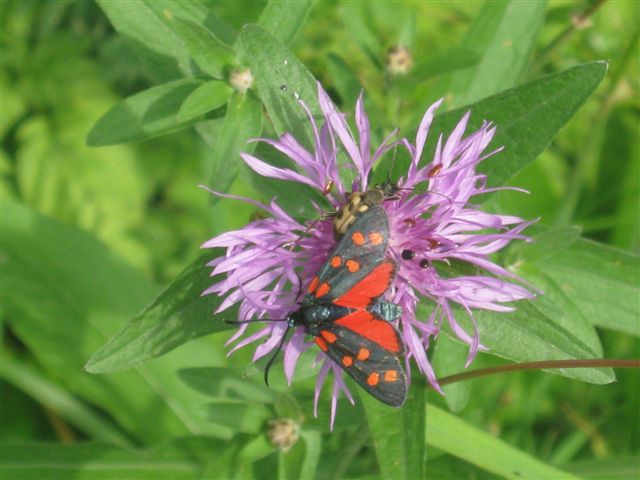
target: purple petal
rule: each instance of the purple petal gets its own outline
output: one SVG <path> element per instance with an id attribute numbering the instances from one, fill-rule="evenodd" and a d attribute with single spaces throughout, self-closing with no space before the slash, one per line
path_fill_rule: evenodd
<path id="1" fill-rule="evenodd" d="M 295 370 L 295 367 L 300 356 L 303 351 L 305 333 L 303 328 L 296 328 L 285 350 L 284 357 L 284 369 L 288 384 L 290 387 Z"/>
<path id="2" fill-rule="evenodd" d="M 323 186 L 316 183 L 310 179 L 290 169 L 278 168 L 270 165 L 249 154 L 243 152 L 240 154 L 243 159 L 249 166 L 251 168 L 259 174 L 265 176 L 278 179 L 294 181 L 308 185 L 318 190 L 322 190 Z"/>
<path id="3" fill-rule="evenodd" d="M 430 106 L 423 117 L 417 132 L 416 141 L 415 153 L 413 157 L 413 163 L 416 168 L 423 153 L 423 151 L 427 136 L 437 108 L 439 108 L 445 98 L 441 98 Z"/>

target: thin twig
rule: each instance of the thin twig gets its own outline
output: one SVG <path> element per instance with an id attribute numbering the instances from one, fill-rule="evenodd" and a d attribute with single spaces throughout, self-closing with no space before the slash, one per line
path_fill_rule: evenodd
<path id="1" fill-rule="evenodd" d="M 554 38 L 542 51 L 536 60 L 532 70 L 537 71 L 542 68 L 549 55 L 557 48 L 565 42 L 577 31 L 586 27 L 588 19 L 608 0 L 596 0 L 582 13 L 571 17 L 570 22 L 565 29 Z"/>
<path id="2" fill-rule="evenodd" d="M 640 359 L 588 359 L 584 360 L 553 360 L 541 361 L 518 363 L 486 368 L 461 373 L 445 377 L 437 382 L 442 386 L 462 381 L 480 377 L 502 373 L 529 370 L 552 369 L 579 368 L 595 368 L 599 367 L 622 368 L 640 368 Z"/>

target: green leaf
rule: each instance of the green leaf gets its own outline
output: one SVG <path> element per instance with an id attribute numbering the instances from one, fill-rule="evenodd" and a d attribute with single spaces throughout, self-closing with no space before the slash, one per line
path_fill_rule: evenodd
<path id="1" fill-rule="evenodd" d="M 213 80 L 201 85 L 191 92 L 180 107 L 177 117 L 177 121 L 184 122 L 191 120 L 223 106 L 229 99 L 233 91 L 225 82 Z"/>
<path id="2" fill-rule="evenodd" d="M 182 20 L 208 30 L 213 35 L 229 45 L 234 41 L 235 33 L 231 28 L 219 19 L 202 2 L 176 2 L 165 0 L 129 0 L 122 2 L 115 2 L 108 0 L 98 0 L 99 4 L 117 31 L 126 38 L 143 57 L 149 59 L 149 65 L 163 64 L 166 70 L 173 63 L 183 75 L 190 75 L 194 74 L 190 64 L 190 53 L 182 37 L 177 35 L 175 27 L 177 20 Z"/>
<path id="3" fill-rule="evenodd" d="M 276 197 L 279 206 L 295 217 L 306 220 L 319 215 L 311 202 L 329 209 L 330 207 L 325 198 L 318 192 L 309 186 L 300 183 L 266 177 L 256 173 L 250 168 L 245 169 L 253 187 L 262 194 L 263 198 L 270 199 Z M 291 164 L 284 160 L 281 155 L 270 146 L 260 142 L 256 147 L 255 155 L 262 160 L 272 165 L 283 168 L 291 168 Z"/>
<path id="4" fill-rule="evenodd" d="M 174 69 L 174 79 L 178 71 L 186 74 L 189 70 L 189 53 L 181 41 L 167 26 L 162 17 L 162 13 L 153 8 L 152 2 L 141 0 L 129 0 L 125 2 L 115 2 L 107 0 L 96 0 L 114 27 L 134 48 L 141 57 L 148 59 L 149 65 L 159 65 L 160 69 L 170 72 Z"/>
<path id="5" fill-rule="evenodd" d="M 198 478 L 203 469 L 211 463 L 219 463 L 218 467 L 227 474 L 217 478 L 226 478 L 230 469 L 231 458 L 224 454 L 234 448 L 233 444 L 208 438 L 197 438 L 193 437 L 173 441 L 168 444 L 148 450 L 121 449 L 104 443 L 47 444 L 25 444 L 5 445 L 1 446 L 0 477 L 4 480 L 23 480 L 48 478 L 85 480 L 126 478 L 132 480 L 140 479 L 169 480 L 190 480 Z"/>
<path id="6" fill-rule="evenodd" d="M 303 430 L 300 435 L 304 441 L 305 447 L 305 454 L 300 471 L 299 479 L 307 479 L 316 478 L 317 469 L 322 455 L 322 437 L 319 432 L 310 430 Z"/>
<path id="7" fill-rule="evenodd" d="M 321 114 L 317 98 L 317 84 L 314 78 L 292 53 L 259 25 L 246 25 L 239 36 L 239 49 L 243 60 L 253 71 L 257 90 L 275 130 L 278 135 L 289 132 L 305 147 L 312 150 L 314 145 L 313 134 L 307 114 L 298 102 L 297 97 L 304 101 L 313 116 L 318 118 Z M 262 194 L 268 198 L 277 195 L 279 204 L 296 217 L 312 215 L 312 207 L 310 202 L 300 202 L 300 198 L 310 199 L 321 205 L 326 205 L 326 199 L 309 187 L 292 182 L 274 180 L 249 172 L 251 181 Z M 283 161 L 281 155 L 274 155 L 272 147 L 258 145 L 259 158 L 277 166 L 291 168 L 291 165 Z"/>
<path id="8" fill-rule="evenodd" d="M 304 25 L 313 4 L 313 0 L 270 0 L 267 4 L 262 13 L 259 20 L 259 24 L 272 34 L 280 42 L 284 44 L 290 43 L 291 41 Z"/>
<path id="9" fill-rule="evenodd" d="M 195 123 L 195 119 L 181 121 L 178 117 L 178 113 L 185 100 L 199 87 L 205 82 L 201 80 L 193 79 L 182 79 L 163 84 L 149 89 L 129 97 L 114 107 L 98 120 L 88 135 L 87 142 L 89 146 L 102 146 L 135 141 L 154 137 L 169 132 L 185 128 Z"/>
<path id="10" fill-rule="evenodd" d="M 167 19 L 167 23 L 172 30 L 177 33 L 187 48 L 190 55 L 202 71 L 214 78 L 223 79 L 229 67 L 235 62 L 235 54 L 232 49 L 224 44 L 210 31 L 192 22 L 183 20 L 179 18 L 171 17 Z"/>
<path id="11" fill-rule="evenodd" d="M 72 395 L 69 391 L 58 385 L 32 367 L 26 365 L 24 361 L 18 361 L 6 353 L 6 347 L 0 356 L 1 362 L 0 376 L 48 409 L 55 413 L 94 440 L 103 441 L 122 446 L 131 446 L 131 441 L 100 414 Z"/>
<path id="12" fill-rule="evenodd" d="M 187 366 L 199 366 L 193 358 L 209 363 L 223 361 L 223 353 L 217 354 L 201 342 L 192 342 L 189 351 L 179 351 L 133 371 L 107 377 L 90 375 L 81 371 L 88 357 L 122 327 L 123 321 L 130 318 L 148 302 L 155 289 L 142 274 L 132 268 L 90 235 L 40 216 L 23 206 L 4 199 L 2 205 L 2 280 L 0 286 L 6 322 L 11 330 L 37 358 L 38 362 L 75 394 L 109 413 L 135 440 L 150 441 L 191 433 L 216 435 L 215 431 L 192 406 L 203 402 L 207 398 L 187 387 L 175 376 L 174 371 Z"/>
<path id="13" fill-rule="evenodd" d="M 362 87 L 351 65 L 338 55 L 330 52 L 327 56 L 327 67 L 331 80 L 341 99 L 344 105 L 354 104 L 362 88 Z"/>
<path id="14" fill-rule="evenodd" d="M 179 378 L 192 388 L 210 397 L 221 399 L 232 398 L 237 401 L 245 401 L 251 403 L 261 403 L 266 404 L 275 402 L 275 393 L 267 387 L 261 378 L 247 378 L 243 376 L 241 370 L 227 367 L 190 368 L 177 371 Z"/>
<path id="15" fill-rule="evenodd" d="M 435 343 L 433 354 L 431 360 L 437 378 L 441 378 L 458 373 L 463 370 L 468 354 L 468 348 L 447 336 L 443 335 L 438 337 Z M 463 410 L 469 399 L 471 391 L 471 382 L 457 382 L 442 387 L 445 394 L 444 398 L 450 410 L 454 412 L 459 412 Z"/>
<path id="16" fill-rule="evenodd" d="M 592 62 L 541 78 L 516 88 L 498 94 L 466 107 L 438 115 L 430 129 L 434 133 L 429 136 L 425 152 L 433 152 L 437 141 L 437 133 L 451 131 L 466 111 L 472 111 L 472 117 L 466 130 L 470 131 L 479 128 L 484 120 L 493 121 L 497 127 L 496 135 L 486 151 L 505 145 L 505 150 L 484 160 L 479 166 L 479 170 L 486 174 L 490 185 L 498 186 L 503 184 L 528 164 L 537 158 L 540 153 L 546 149 L 556 134 L 573 115 L 600 83 L 607 69 L 606 62 Z"/>
<path id="17" fill-rule="evenodd" d="M 262 430 L 268 420 L 273 417 L 272 411 L 267 407 L 261 404 L 253 403 L 250 404 L 246 403 L 223 401 L 212 403 L 206 406 L 207 416 L 207 420 L 215 425 L 216 429 L 227 430 L 230 437 L 239 432 L 256 435 Z"/>
<path id="18" fill-rule="evenodd" d="M 433 55 L 420 60 L 410 72 L 407 76 L 398 77 L 398 81 L 408 85 L 414 84 L 417 82 L 421 82 L 436 76 L 450 72 L 471 67 L 479 63 L 481 56 L 476 52 L 472 50 L 463 48 L 453 48 L 438 54 Z"/>
<path id="19" fill-rule="evenodd" d="M 430 445 L 500 476 L 510 479 L 517 479 L 528 478 L 556 480 L 565 479 L 575 479 L 572 475 L 542 463 L 529 455 L 513 447 L 499 439 L 430 404 L 427 406 L 426 427 L 426 442 Z"/>
<path id="20" fill-rule="evenodd" d="M 475 312 L 481 343 L 490 348 L 488 353 L 519 362 L 559 359 L 580 359 L 601 358 L 602 350 L 597 333 L 576 307 L 552 281 L 542 285 L 545 293 L 534 300 L 522 300 L 514 303 L 515 312 L 498 313 L 481 310 Z M 588 369 L 553 369 L 548 372 L 592 383 L 603 384 L 612 382 L 615 378 L 612 371 L 606 368 L 590 368 Z M 457 321 L 471 331 L 471 326 L 466 313 L 461 308 L 455 311 Z M 531 274 L 535 282 L 536 277 Z"/>
<path id="21" fill-rule="evenodd" d="M 370 61 L 377 69 L 382 70 L 384 67 L 382 60 L 383 54 L 383 48 L 381 39 L 375 30 L 375 21 L 371 11 L 372 5 L 367 2 L 346 2 L 340 6 L 342 11 L 341 19 L 344 24 L 346 30 L 355 43 L 359 46 Z"/>
<path id="22" fill-rule="evenodd" d="M 601 458 L 594 458 L 573 463 L 564 466 L 567 470 L 583 479 L 604 480 L 627 480 L 640 478 L 640 464 L 637 455 L 619 456 L 616 454 Z"/>
<path id="23" fill-rule="evenodd" d="M 533 266 L 542 271 L 559 286 L 564 293 L 571 298 L 589 321 L 598 326 L 640 336 L 640 319 L 638 315 L 638 300 L 640 296 L 640 256 L 586 239 L 580 239 L 569 248 L 547 258 L 534 262 Z"/>
<path id="24" fill-rule="evenodd" d="M 260 136 L 263 124 L 263 114 L 261 104 L 249 93 L 243 95 L 236 92 L 230 97 L 227 107 L 227 112 L 211 158 L 211 170 L 209 186 L 212 190 L 226 193 L 237 176 L 240 166 L 244 163 L 240 156 L 240 152 L 252 153 L 256 145 L 255 141 L 249 144 L 249 140 Z M 213 196 L 211 202 L 215 202 L 220 198 Z"/>
<path id="25" fill-rule="evenodd" d="M 211 260 L 212 254 L 205 254 L 194 261 L 141 313 L 126 324 L 124 328 L 91 357 L 84 369 L 92 373 L 107 373 L 130 368 L 147 360 L 164 354 L 192 339 L 233 327 L 220 320 L 224 318 L 236 318 L 234 307 L 217 316 L 211 316 L 223 299 L 214 295 L 202 296 L 202 292 L 216 281 L 210 274 L 210 269 L 205 265 Z"/>
<path id="26" fill-rule="evenodd" d="M 438 96 L 445 96 L 450 103 L 448 107 L 459 107 L 479 100 L 516 85 L 527 65 L 545 15 L 546 1 L 529 2 L 510 1 L 487 1 L 482 8 L 461 44 L 459 48 L 476 52 L 482 58 L 475 67 L 458 71 L 442 81 L 438 90 Z"/>
<path id="27" fill-rule="evenodd" d="M 535 225 L 528 228 L 526 232 L 531 238 L 533 242 L 522 242 L 510 247 L 507 254 L 509 258 L 503 263 L 513 265 L 525 262 L 530 263 L 542 261 L 554 256 L 569 248 L 580 239 L 581 228 L 572 226 L 565 226 L 550 228 L 545 228 Z"/>
<path id="28" fill-rule="evenodd" d="M 637 160 L 640 156 L 640 142 L 627 142 L 628 138 L 635 138 L 637 123 L 637 113 L 630 103 L 626 109 L 620 109 L 619 113 L 615 111 L 607 127 L 606 140 L 602 148 L 602 157 L 600 164 L 609 166 L 611 161 L 611 153 L 616 159 L 616 165 L 609 172 L 609 168 L 600 168 L 597 175 L 599 184 L 595 188 L 595 192 L 600 192 L 602 188 L 610 190 L 612 186 L 617 185 L 615 194 L 617 198 L 615 227 L 612 236 L 611 243 L 616 247 L 637 251 L 640 243 L 640 164 Z M 609 212 L 609 204 L 603 206 Z M 591 195 L 598 199 L 601 195 Z M 611 180 L 615 183 L 606 183 Z"/>
<path id="29" fill-rule="evenodd" d="M 241 30 L 238 46 L 242 61 L 249 66 L 253 73 L 257 90 L 278 135 L 289 132 L 303 145 L 308 148 L 313 145 L 312 133 L 309 127 L 307 115 L 298 102 L 297 97 L 304 101 L 314 116 L 321 114 L 317 98 L 317 87 L 316 80 L 300 61 L 270 33 L 258 25 L 248 24 Z"/>
<path id="30" fill-rule="evenodd" d="M 366 393 L 362 393 L 360 397 L 366 413 L 370 433 L 376 451 L 381 479 L 407 479 L 411 480 L 425 478 L 425 463 L 426 459 L 424 446 L 425 430 L 425 389 L 413 384 L 405 403 L 401 408 L 396 409 L 383 404 Z"/>

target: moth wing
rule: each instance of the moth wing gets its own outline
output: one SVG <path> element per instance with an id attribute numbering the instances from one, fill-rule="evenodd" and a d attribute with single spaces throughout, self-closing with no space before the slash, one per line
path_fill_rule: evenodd
<path id="1" fill-rule="evenodd" d="M 355 288 L 362 290 L 356 286 L 363 281 L 362 287 L 369 286 L 380 287 L 371 291 L 369 303 L 384 293 L 390 284 L 395 272 L 395 263 L 390 260 L 384 260 L 389 238 L 389 228 L 387 216 L 381 207 L 373 206 L 357 218 L 339 242 L 309 286 L 309 294 L 327 301 L 334 301 Z M 374 277 L 369 276 L 382 263 L 388 264 L 376 272 Z M 386 287 L 380 290 L 385 283 Z"/>
<path id="2" fill-rule="evenodd" d="M 391 324 L 367 311 L 363 311 L 350 314 L 334 322 L 325 329 L 320 331 L 318 337 L 325 347 L 323 351 L 333 360 L 363 388 L 373 396 L 386 404 L 397 407 L 403 405 L 407 395 L 407 382 L 402 359 L 403 349 L 398 331 Z"/>

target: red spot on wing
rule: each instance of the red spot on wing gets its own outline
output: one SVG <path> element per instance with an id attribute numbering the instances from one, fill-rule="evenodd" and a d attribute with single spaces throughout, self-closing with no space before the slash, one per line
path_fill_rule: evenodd
<path id="1" fill-rule="evenodd" d="M 379 233 L 375 232 L 373 232 L 369 234 L 369 238 L 370 242 L 374 245 L 378 245 L 382 244 L 384 240 L 383 236 Z"/>
<path id="2" fill-rule="evenodd" d="M 308 287 L 308 291 L 309 293 L 313 293 L 317 287 L 319 282 L 319 278 L 317 276 L 313 278 Z"/>
<path id="3" fill-rule="evenodd" d="M 337 339 L 337 336 L 332 332 L 327 330 L 324 330 L 320 331 L 320 334 L 326 342 L 330 343 L 334 343 Z"/>
<path id="4" fill-rule="evenodd" d="M 384 320 L 378 318 L 368 311 L 357 311 L 343 317 L 335 321 L 335 324 L 342 326 L 371 341 L 379 345 L 390 352 L 397 353 L 401 352 L 401 347 L 397 332 L 392 325 Z"/>
<path id="5" fill-rule="evenodd" d="M 398 371 L 396 370 L 387 370 L 384 375 L 384 380 L 387 382 L 394 382 L 398 380 Z"/>
<path id="6" fill-rule="evenodd" d="M 328 283 L 324 282 L 317 288 L 316 295 L 317 298 L 321 297 L 325 295 L 330 291 L 330 287 Z"/>
<path id="7" fill-rule="evenodd" d="M 356 261 L 351 259 L 345 262 L 345 264 L 349 272 L 353 273 L 357 272 L 360 268 L 360 264 Z"/>
<path id="8" fill-rule="evenodd" d="M 314 339 L 315 343 L 318 345 L 321 350 L 325 352 L 328 350 L 328 346 L 324 339 L 320 337 L 316 336 Z"/>
<path id="9" fill-rule="evenodd" d="M 376 386 L 379 382 L 379 377 L 380 379 L 379 373 L 375 372 L 372 372 L 367 378 L 367 384 L 370 386 Z"/>
<path id="10" fill-rule="evenodd" d="M 340 297 L 336 299 L 333 303 L 340 306 L 348 307 L 358 309 L 364 309 L 368 307 L 373 300 L 381 296 L 389 287 L 392 281 L 395 271 L 395 263 L 389 260 L 385 260 L 377 266 L 366 276 Z"/>
<path id="11" fill-rule="evenodd" d="M 362 232 L 357 231 L 352 234 L 352 241 L 353 241 L 355 245 L 360 246 L 364 244 L 365 242 L 365 238 Z"/>

